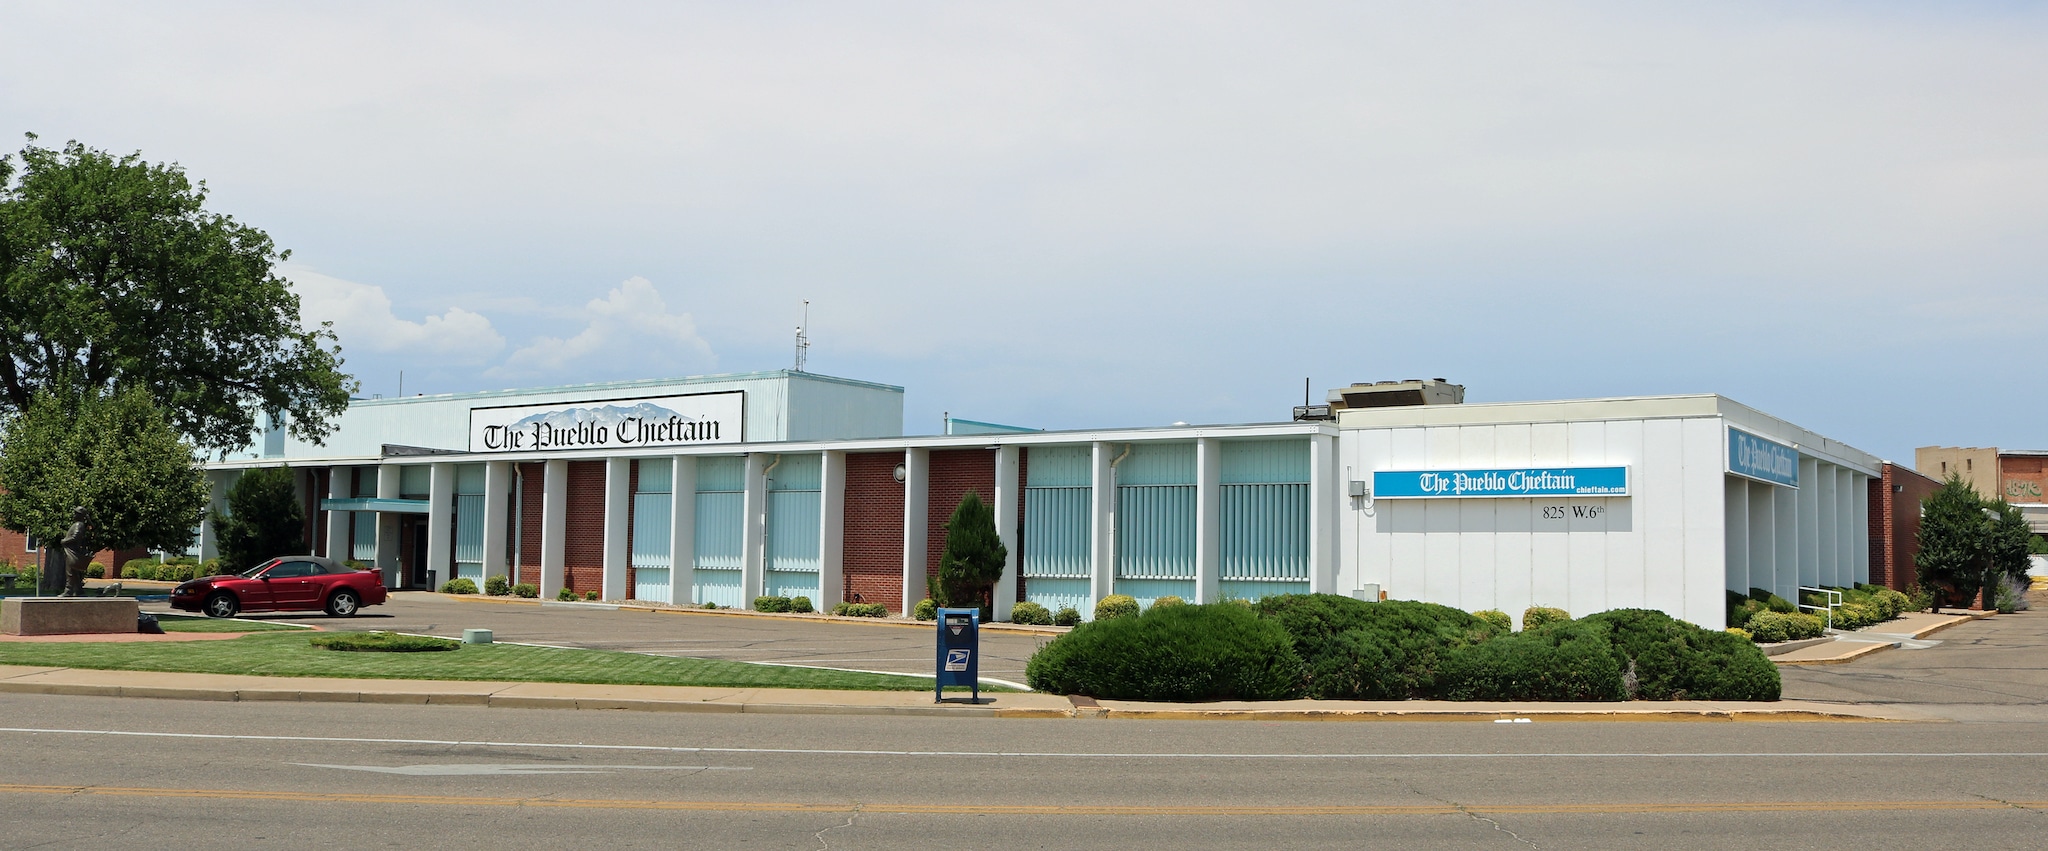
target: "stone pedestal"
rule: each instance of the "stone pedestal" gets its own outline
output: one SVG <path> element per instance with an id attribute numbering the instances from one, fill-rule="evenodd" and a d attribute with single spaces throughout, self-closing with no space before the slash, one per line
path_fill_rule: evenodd
<path id="1" fill-rule="evenodd" d="M 17 635 L 96 634 L 133 633 L 137 631 L 139 605 L 133 598 L 31 598 L 11 597 L 0 601 L 0 634 Z"/>

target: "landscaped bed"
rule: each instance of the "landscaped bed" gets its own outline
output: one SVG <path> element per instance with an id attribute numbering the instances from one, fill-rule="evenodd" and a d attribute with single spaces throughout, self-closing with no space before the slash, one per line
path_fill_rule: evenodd
<path id="1" fill-rule="evenodd" d="M 1485 617 L 1434 604 L 1399 601 L 1369 603 L 1333 595 L 1282 595 L 1257 602 L 1156 607 L 1139 615 L 1096 619 L 1047 644 L 1026 665 L 1029 685 L 1043 691 L 1114 699 L 1176 701 L 1303 698 L 1371 700 L 1431 699 L 1512 701 L 1725 700 L 1777 700 L 1781 691 L 1778 670 L 1754 644 L 1734 634 L 1707 630 L 1651 610 L 1616 610 L 1574 620 L 1555 610 L 1530 609 L 1522 633 L 1505 629 L 1497 612 Z"/>
<path id="2" fill-rule="evenodd" d="M 892 691 L 933 689 L 930 677 L 886 675 L 589 650 L 548 648 L 507 644 L 467 645 L 454 652 L 404 653 L 337 652 L 316 648 L 304 633 L 268 632 L 219 641 L 163 643 L 70 643 L 0 644 L 0 664 L 50 667 L 271 676 L 696 686 L 743 688 L 793 688 Z"/>
<path id="3" fill-rule="evenodd" d="M 244 633 L 290 631 L 306 631 L 311 628 L 300 625 L 251 620 L 210 618 L 198 616 L 187 616 L 153 613 L 160 627 L 166 632 L 222 633 Z"/>

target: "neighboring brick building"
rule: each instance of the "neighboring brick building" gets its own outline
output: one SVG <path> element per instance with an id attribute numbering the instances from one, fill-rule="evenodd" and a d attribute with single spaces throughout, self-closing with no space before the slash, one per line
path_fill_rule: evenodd
<path id="1" fill-rule="evenodd" d="M 1914 558 L 1917 553 L 1922 502 L 1940 487 L 1940 482 L 1909 468 L 1890 462 L 1884 462 L 1880 478 L 1869 482 L 1870 530 L 1870 583 L 1904 591 L 1917 582 Z"/>
<path id="2" fill-rule="evenodd" d="M 1916 449 L 1914 466 L 1921 472 L 1938 480 L 1944 480 L 1951 475 L 1958 477 L 1987 499 L 2002 499 L 2020 508 L 2037 534 L 2048 534 L 2048 450 L 2002 450 L 1997 448 L 1928 446 Z"/>

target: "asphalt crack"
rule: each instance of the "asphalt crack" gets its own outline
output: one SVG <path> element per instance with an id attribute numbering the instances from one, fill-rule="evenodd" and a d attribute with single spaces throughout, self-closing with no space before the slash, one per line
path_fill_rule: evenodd
<path id="1" fill-rule="evenodd" d="M 814 837 L 820 844 L 821 851 L 829 851 L 829 844 L 823 835 L 831 831 L 853 827 L 860 812 L 859 806 L 856 805 L 854 811 L 850 813 L 847 821 L 843 824 L 831 826 L 814 833 Z"/>

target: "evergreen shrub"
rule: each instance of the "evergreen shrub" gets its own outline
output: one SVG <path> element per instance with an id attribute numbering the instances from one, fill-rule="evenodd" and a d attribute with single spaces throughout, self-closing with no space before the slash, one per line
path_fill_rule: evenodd
<path id="1" fill-rule="evenodd" d="M 1100 599 L 1096 605 L 1094 614 L 1096 620 L 1106 620 L 1140 614 L 1140 607 L 1135 598 L 1125 594 L 1111 594 Z"/>
<path id="2" fill-rule="evenodd" d="M 1165 595 L 1154 599 L 1150 608 L 1155 608 L 1179 605 L 1184 605 L 1186 601 L 1181 597 L 1174 595 Z"/>
<path id="3" fill-rule="evenodd" d="M 1824 623 L 1819 617 L 1802 613 L 1779 613 L 1772 610 L 1755 614 L 1743 628 L 1750 632 L 1755 643 L 1773 643 L 1819 637 L 1824 633 Z"/>
<path id="4" fill-rule="evenodd" d="M 87 578 L 100 579 L 105 578 L 106 566 L 96 562 L 88 563 L 86 574 Z"/>
<path id="5" fill-rule="evenodd" d="M 1041 692 L 1110 698 L 1181 702 L 1236 699 L 1253 700 L 1285 699 L 1301 696 L 1301 662 L 1293 650 L 1293 641 L 1279 624 L 1240 607 L 1220 605 L 1187 605 L 1159 608 L 1134 616 L 1104 618 L 1082 625 L 1044 645 L 1027 663 L 1027 683 Z"/>
<path id="6" fill-rule="evenodd" d="M 832 610 L 833 615 L 845 617 L 887 617 L 887 610 L 885 605 L 878 603 L 864 603 L 842 602 L 835 605 Z"/>
<path id="7" fill-rule="evenodd" d="M 1530 630 L 1537 629 L 1555 623 L 1567 622 L 1571 620 L 1569 613 L 1562 609 L 1550 607 L 1533 606 L 1526 609 L 1523 615 L 1523 630 Z"/>
<path id="8" fill-rule="evenodd" d="M 1029 601 L 1016 603 L 1012 610 L 1011 619 L 1013 623 L 1025 625 L 1053 625 L 1053 615 L 1043 605 Z"/>
<path id="9" fill-rule="evenodd" d="M 313 636 L 309 639 L 312 646 L 323 649 L 338 651 L 392 652 L 452 651 L 461 648 L 461 642 L 443 638 L 401 634 L 384 631 L 333 633 Z"/>
<path id="10" fill-rule="evenodd" d="M 811 613 L 815 611 L 812 601 L 806 596 L 795 596 L 790 599 L 789 611 L 797 613 Z"/>
<path id="11" fill-rule="evenodd" d="M 510 591 L 510 582 L 507 577 L 501 575 L 488 577 L 484 585 L 484 593 L 489 596 L 506 596 Z"/>
<path id="12" fill-rule="evenodd" d="M 539 594 L 539 590 L 536 584 L 530 583 L 517 583 L 510 587 L 511 595 L 522 598 L 537 598 Z"/>
<path id="13" fill-rule="evenodd" d="M 1726 633 L 1709 630 L 1670 617 L 1662 612 L 1643 609 L 1618 609 L 1592 615 L 1578 621 L 1607 629 L 1626 689 L 1625 700 L 1723 700 L 1766 701 L 1779 699 L 1781 685 L 1777 668 L 1755 644 Z"/>
<path id="14" fill-rule="evenodd" d="M 459 577 L 444 582 L 439 590 L 446 594 L 475 594 L 479 591 L 472 579 Z"/>
<path id="15" fill-rule="evenodd" d="M 589 590 L 584 592 L 583 596 L 583 600 L 588 601 L 597 601 L 600 597 L 600 592 L 596 590 Z"/>
<path id="16" fill-rule="evenodd" d="M 1305 662 L 1307 696 L 1321 699 L 1395 700 L 1429 696 L 1434 690 L 1438 669 L 1450 649 L 1487 640 L 1497 632 L 1497 626 L 1471 614 L 1447 606 L 1411 601 L 1364 602 L 1345 596 L 1325 594 L 1294 594 L 1264 597 L 1251 607 L 1263 617 L 1280 624 L 1293 639 L 1295 652 Z"/>
<path id="17" fill-rule="evenodd" d="M 1512 616 L 1502 611 L 1494 609 L 1475 611 L 1474 616 L 1493 625 L 1497 633 L 1505 633 L 1514 631 Z"/>
<path id="18" fill-rule="evenodd" d="M 1445 660 L 1437 697 L 1454 700 L 1618 701 L 1626 698 L 1621 668 L 1604 626 L 1593 623 L 1564 621 L 1482 642 L 1451 648 Z"/>
<path id="19" fill-rule="evenodd" d="M 1062 606 L 1053 616 L 1053 625 L 1071 627 L 1081 623 L 1081 616 L 1077 609 L 1072 606 Z"/>
<path id="20" fill-rule="evenodd" d="M 777 596 L 760 596 L 753 599 L 752 607 L 755 611 L 767 613 L 785 613 L 792 611 L 792 601 L 789 597 Z"/>
<path id="21" fill-rule="evenodd" d="M 936 619 L 937 603 L 930 598 L 919 600 L 914 606 L 912 615 L 916 620 L 927 621 Z"/>
<path id="22" fill-rule="evenodd" d="M 575 601 L 579 599 L 578 595 L 572 590 L 566 587 L 559 590 L 557 596 L 557 601 Z"/>

